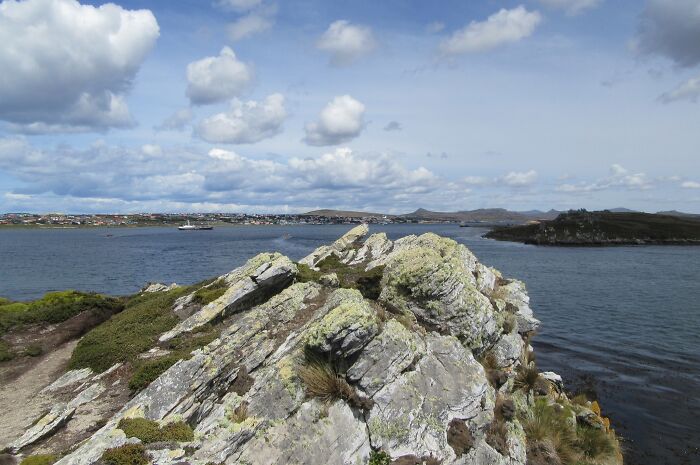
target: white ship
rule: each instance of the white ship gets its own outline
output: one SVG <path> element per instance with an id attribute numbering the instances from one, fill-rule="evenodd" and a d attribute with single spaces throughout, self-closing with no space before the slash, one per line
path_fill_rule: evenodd
<path id="1" fill-rule="evenodd" d="M 212 230 L 213 228 L 212 226 L 196 225 L 191 224 L 189 220 L 188 220 L 186 225 L 182 225 L 177 228 L 180 230 Z"/>

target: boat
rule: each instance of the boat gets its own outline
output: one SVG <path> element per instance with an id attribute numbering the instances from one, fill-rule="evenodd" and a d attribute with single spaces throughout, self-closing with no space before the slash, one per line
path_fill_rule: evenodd
<path id="1" fill-rule="evenodd" d="M 214 226 L 199 225 L 195 225 L 191 224 L 189 220 L 187 220 L 187 224 L 185 225 L 178 226 L 178 230 L 185 230 L 183 231 L 192 230 L 212 230 Z"/>

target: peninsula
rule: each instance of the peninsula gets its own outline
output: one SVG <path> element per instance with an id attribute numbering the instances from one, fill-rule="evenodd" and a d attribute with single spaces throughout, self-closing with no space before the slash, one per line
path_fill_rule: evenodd
<path id="1" fill-rule="evenodd" d="M 382 232 L 367 237 L 368 227 L 360 224 L 330 245 L 321 246 L 297 263 L 278 253 L 262 253 L 225 275 L 190 286 L 151 284 L 135 295 L 119 299 L 68 292 L 48 295 L 39 301 L 19 303 L 0 300 L 0 328 L 5 354 L 0 369 L 3 380 L 0 397 L 3 462 L 68 465 L 229 464 L 509 465 L 623 464 L 619 439 L 596 401 L 567 393 L 560 375 L 538 370 L 530 341 L 540 324 L 533 314 L 524 284 L 482 264 L 463 244 L 429 233 L 391 240 Z"/>
<path id="2" fill-rule="evenodd" d="M 498 240 L 519 242 L 538 245 L 573 246 L 640 245 L 649 244 L 700 245 L 700 218 L 694 215 L 653 214 L 636 212 L 621 212 L 603 211 L 589 212 L 582 209 L 560 214 L 556 219 L 515 226 L 494 228 L 484 236 Z"/>

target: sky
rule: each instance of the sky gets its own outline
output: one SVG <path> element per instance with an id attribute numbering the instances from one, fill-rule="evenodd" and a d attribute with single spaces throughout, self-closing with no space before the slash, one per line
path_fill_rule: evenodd
<path id="1" fill-rule="evenodd" d="M 404 213 L 423 208 L 440 211 L 503 208 L 514 210 L 625 207 L 645 211 L 678 210 L 700 214 L 700 0 L 567 0 L 475 1 L 367 0 L 124 0 L 112 3 L 65 0 L 3 0 L 0 11 L 0 212 L 134 213 L 139 212 L 302 212 L 319 208 Z"/>

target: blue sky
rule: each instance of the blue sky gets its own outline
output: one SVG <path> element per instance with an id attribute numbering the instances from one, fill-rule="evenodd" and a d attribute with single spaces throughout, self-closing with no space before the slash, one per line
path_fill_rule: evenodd
<path id="1" fill-rule="evenodd" d="M 77 2 L 73 0 L 4 0 L 0 10 L 0 211 L 136 212 L 141 211 L 203 211 L 298 212 L 320 207 L 405 213 L 419 207 L 448 211 L 500 206 L 514 210 L 625 207 L 651 211 L 674 209 L 700 213 L 700 118 L 697 101 L 700 94 L 700 0 L 611 1 L 607 0 L 457 1 L 280 1 L 258 0 Z"/>

